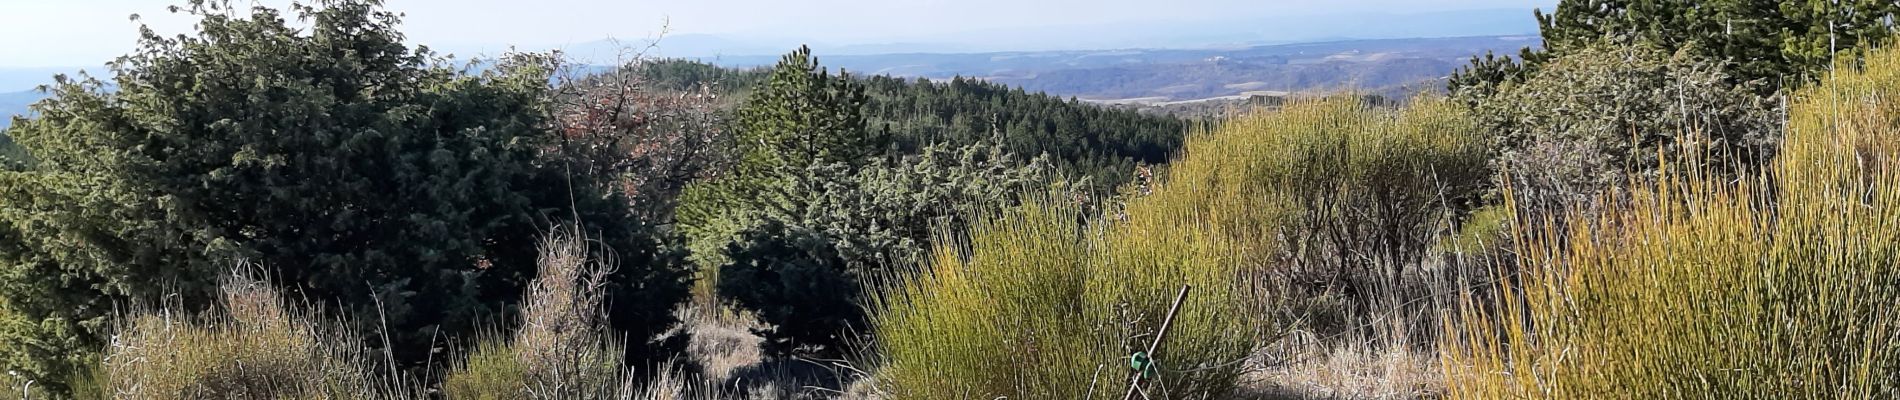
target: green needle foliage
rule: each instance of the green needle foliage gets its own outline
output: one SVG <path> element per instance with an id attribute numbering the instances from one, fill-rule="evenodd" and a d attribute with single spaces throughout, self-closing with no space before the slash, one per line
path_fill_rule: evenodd
<path id="1" fill-rule="evenodd" d="M 801 48 L 784 56 L 765 81 L 738 110 L 736 125 L 741 140 L 746 144 L 739 163 L 743 174 L 765 169 L 796 168 L 813 164 L 841 162 L 861 164 L 883 150 L 879 137 L 865 128 L 864 105 L 867 98 L 863 86 L 842 70 L 835 77 L 819 65 L 808 47 Z"/>
<path id="2" fill-rule="evenodd" d="M 1492 97 L 1478 102 L 1473 112 L 1481 127 L 1491 135 L 1497 169 L 1510 177 L 1497 179 L 1501 185 L 1508 180 L 1521 208 L 1560 210 L 1569 203 L 1588 203 L 1604 192 L 1622 189 L 1632 179 L 1654 179 L 1663 164 L 1687 166 L 1686 159 L 1703 160 L 1695 166 L 1729 174 L 1756 172 L 1772 158 L 1782 127 L 1779 101 L 1755 95 L 1756 85 L 1734 84 L 1723 61 L 1701 58 L 1688 49 L 1672 53 L 1653 45 L 1618 45 L 1605 42 L 1571 51 L 1547 62 L 1525 81 L 1504 83 Z"/>
<path id="3" fill-rule="evenodd" d="M 863 119 L 869 132 L 888 136 L 890 146 L 902 154 L 914 155 L 935 144 L 959 147 L 991 142 L 1003 145 L 1008 152 L 1026 157 L 1047 155 L 1061 174 L 1087 182 L 1092 189 L 1106 193 L 1128 181 L 1137 165 L 1165 163 L 1179 148 L 1191 124 L 1181 119 L 1144 113 L 1130 108 L 1103 106 L 965 77 L 933 80 L 874 75 L 853 78 L 864 87 Z M 728 69 L 692 61 L 664 60 L 649 64 L 641 71 L 660 88 L 691 88 L 704 83 L 723 98 L 743 99 L 768 86 L 760 83 L 777 74 L 776 69 Z"/>
<path id="4" fill-rule="evenodd" d="M 1521 275 L 1500 293 L 1513 293 L 1496 301 L 1466 299 L 1461 336 L 1444 344 L 1446 377 L 1452 398 L 1616 398 L 1676 399 L 1821 398 L 1871 399 L 1900 397 L 1900 315 L 1892 306 L 1900 297 L 1900 214 L 1900 101 L 1900 53 L 1883 49 L 1870 54 L 1864 70 L 1849 66 L 1815 86 L 1795 92 L 1786 141 L 1768 174 L 1734 180 L 1697 174 L 1670 175 L 1619 200 L 1628 207 L 1604 213 L 1571 212 L 1569 226 L 1533 225 L 1519 228 Z"/>
<path id="5" fill-rule="evenodd" d="M 774 328 L 762 332 L 774 353 L 786 354 L 802 346 L 819 348 L 824 356 L 838 356 L 853 335 L 866 333 L 860 288 L 863 278 L 886 273 L 895 266 L 907 265 L 927 255 L 933 229 L 959 230 L 970 223 L 964 217 L 986 208 L 1014 204 L 1021 193 L 1042 188 L 1048 180 L 1046 158 L 1022 162 L 996 146 L 973 145 L 959 150 L 935 145 L 916 156 L 880 160 L 856 169 L 843 164 L 817 165 L 783 176 L 784 185 L 756 194 L 765 206 L 749 215 L 752 224 L 723 250 L 729 262 L 719 266 L 716 285 L 720 296 L 757 313 Z"/>
<path id="6" fill-rule="evenodd" d="M 735 125 L 738 148 L 735 165 L 724 175 L 692 184 L 684 191 L 678 218 L 681 230 L 687 237 L 696 262 L 703 266 L 713 266 L 725 263 L 720 251 L 746 226 L 745 215 L 766 207 L 759 195 L 786 184 L 787 177 L 813 165 L 842 164 L 852 169 L 870 162 L 882 153 L 882 138 L 867 131 L 863 117 L 864 89 L 844 73 L 834 76 L 820 66 L 808 48 L 802 47 L 783 58 L 736 112 Z"/>
<path id="7" fill-rule="evenodd" d="M 30 171 L 0 171 L 0 286 L 5 326 L 0 329 L 0 364 L 54 385 L 105 342 L 113 305 L 175 294 L 186 310 L 210 305 L 219 272 L 239 259 L 254 262 L 296 296 L 340 307 L 356 321 L 387 321 L 389 343 L 376 343 L 412 366 L 426 360 L 435 335 L 471 333 L 478 318 L 508 311 L 533 275 L 535 236 L 555 219 L 578 219 L 594 228 L 620 258 L 609 286 L 612 324 L 643 340 L 671 325 L 670 308 L 686 294 L 678 259 L 639 223 L 602 177 L 571 174 L 568 154 L 548 128 L 546 92 L 549 70 L 507 63 L 476 76 L 459 72 L 425 50 L 404 46 L 397 15 L 368 0 L 339 0 L 292 6 L 290 15 L 263 6 L 241 11 L 219 1 L 195 1 L 180 10 L 199 19 L 195 35 L 161 36 L 147 29 L 136 52 L 113 63 L 114 81 L 62 79 L 32 118 L 22 119 L 6 132 L 38 160 Z"/>
<path id="8" fill-rule="evenodd" d="M 1868 49 L 1893 35 L 1896 16 L 1900 16 L 1900 3 L 1876 0 L 1562 0 L 1551 13 L 1536 12 L 1543 41 L 1541 49 L 1524 49 L 1519 62 L 1490 55 L 1473 59 L 1470 67 L 1454 75 L 1449 84 L 1454 93 L 1472 87 L 1481 90 L 1502 82 L 1527 77 L 1523 72 L 1539 70 L 1549 61 L 1589 47 L 1607 39 L 1623 43 L 1643 43 L 1659 46 L 1669 53 L 1688 49 L 1695 56 L 1729 63 L 1736 82 L 1757 82 L 1758 93 L 1764 95 L 1819 79 L 1838 59 L 1857 59 Z"/>
<path id="9" fill-rule="evenodd" d="M 12 138 L 4 133 L 4 129 L 0 129 L 0 171 L 22 169 L 28 167 L 31 163 L 31 158 L 27 151 L 14 142 Z"/>

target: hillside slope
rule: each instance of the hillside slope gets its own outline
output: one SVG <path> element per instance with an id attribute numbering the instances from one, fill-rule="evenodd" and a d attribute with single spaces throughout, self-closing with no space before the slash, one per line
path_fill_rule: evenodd
<path id="1" fill-rule="evenodd" d="M 1050 155 L 1057 166 L 1075 178 L 1087 177 L 1099 188 L 1113 188 L 1131 177 L 1136 165 L 1162 163 L 1178 149 L 1190 123 L 1170 116 L 1144 114 L 1128 108 L 1112 107 L 1077 101 L 976 79 L 953 78 L 945 80 L 911 79 L 879 75 L 859 78 L 869 98 L 864 110 L 868 128 L 888 132 L 899 151 L 913 152 L 932 144 L 967 145 L 993 139 L 1012 152 L 1023 156 Z M 648 81 L 659 88 L 676 90 L 705 83 L 728 99 L 724 104 L 735 107 L 766 76 L 763 70 L 725 68 L 693 61 L 667 60 L 649 64 L 645 73 Z"/>
<path id="2" fill-rule="evenodd" d="M 1359 40 L 1205 49 L 1142 49 L 944 54 L 843 55 L 823 57 L 829 65 L 860 73 L 939 79 L 974 77 L 1060 96 L 1094 100 L 1150 98 L 1154 101 L 1178 101 L 1247 94 L 1258 91 L 1323 91 L 1350 88 L 1392 95 L 1421 90 L 1438 90 L 1442 80 L 1472 57 L 1489 52 L 1514 53 L 1523 48 L 1539 46 L 1540 40 L 1535 35 Z M 725 57 L 714 61 L 721 66 L 746 67 L 771 64 L 776 57 Z"/>

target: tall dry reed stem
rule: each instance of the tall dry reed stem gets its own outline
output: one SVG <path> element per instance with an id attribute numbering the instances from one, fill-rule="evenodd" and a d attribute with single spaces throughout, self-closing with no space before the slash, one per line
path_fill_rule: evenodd
<path id="1" fill-rule="evenodd" d="M 633 372 L 623 362 L 623 344 L 608 334 L 602 322 L 603 282 L 612 271 L 610 255 L 598 254 L 588 244 L 585 235 L 576 227 L 563 227 L 552 231 L 539 247 L 538 274 L 524 295 L 519 324 L 510 338 L 485 340 L 477 345 L 464 361 L 452 368 L 444 382 L 444 391 L 451 398 L 474 399 L 508 399 L 631 398 L 635 389 Z"/>

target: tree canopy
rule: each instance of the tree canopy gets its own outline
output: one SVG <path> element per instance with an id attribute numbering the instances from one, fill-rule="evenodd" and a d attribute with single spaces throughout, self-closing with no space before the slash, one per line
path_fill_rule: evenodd
<path id="1" fill-rule="evenodd" d="M 1648 42 L 1670 52 L 1692 48 L 1696 56 L 1736 64 L 1731 73 L 1738 82 L 1762 81 L 1767 92 L 1813 79 L 1835 64 L 1837 52 L 1857 59 L 1861 51 L 1888 38 L 1894 30 L 1900 2 L 1874 0 L 1562 0 L 1551 14 L 1536 13 L 1544 43 L 1542 50 L 1526 49 L 1520 57 L 1533 70 L 1551 58 L 1584 49 L 1607 38 L 1624 42 Z M 1476 58 L 1471 69 L 1460 75 L 1495 75 L 1500 67 Z M 1452 79 L 1453 90 L 1475 84 L 1468 77 Z"/>
<path id="2" fill-rule="evenodd" d="M 368 0 L 340 0 L 291 7 L 291 15 L 263 7 L 240 11 L 222 2 L 198 1 L 178 10 L 200 18 L 197 34 L 166 37 L 144 28 L 137 51 L 112 63 L 114 91 L 97 78 L 61 79 L 37 111 L 7 132 L 38 162 L 32 169 L 0 173 L 0 316 L 6 315 L 0 343 L 6 366 L 48 383 L 62 380 L 103 341 L 109 315 L 120 305 L 163 302 L 198 307 L 210 301 L 216 277 L 243 262 L 257 266 L 296 295 L 321 305 L 336 305 L 366 328 L 386 329 L 394 356 L 413 363 L 428 358 L 434 336 L 470 332 L 482 316 L 509 310 L 533 274 L 535 239 L 558 221 L 578 221 L 618 256 L 611 283 L 613 325 L 643 338 L 671 324 L 670 307 L 684 295 L 684 273 L 677 256 L 633 219 L 623 198 L 598 178 L 570 173 L 568 153 L 550 132 L 545 92 L 549 72 L 530 64 L 504 64 L 480 74 L 463 73 L 424 49 L 404 46 L 397 15 Z M 286 18 L 308 21 L 295 28 Z"/>
<path id="3" fill-rule="evenodd" d="M 854 78 L 864 88 L 863 117 L 866 131 L 887 136 L 888 144 L 902 154 L 917 154 L 934 143 L 960 147 L 993 141 L 1003 145 L 1008 153 L 1026 156 L 1048 154 L 1060 172 L 1074 178 L 1088 178 L 1096 189 L 1106 192 L 1130 180 L 1138 164 L 1162 164 L 1178 150 L 1190 126 L 1187 121 L 1166 116 L 1144 114 L 1131 109 L 1094 105 L 969 78 L 937 80 L 876 75 Z M 650 80 L 668 87 L 688 88 L 703 83 L 731 97 L 750 97 L 767 87 L 763 83 L 772 72 L 766 69 L 736 70 L 691 61 L 669 60 L 652 63 L 645 70 Z"/>

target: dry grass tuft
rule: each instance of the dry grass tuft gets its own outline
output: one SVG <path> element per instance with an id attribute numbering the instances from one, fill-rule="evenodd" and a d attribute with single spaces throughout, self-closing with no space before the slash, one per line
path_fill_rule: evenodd
<path id="1" fill-rule="evenodd" d="M 1436 355 L 1431 352 L 1404 346 L 1382 346 L 1371 340 L 1347 340 L 1328 344 L 1309 333 L 1300 332 L 1262 349 L 1256 359 L 1262 363 L 1242 378 L 1247 384 L 1239 398 L 1256 399 L 1371 399 L 1388 400 L 1434 398 L 1442 393 L 1442 377 L 1439 373 Z"/>
<path id="2" fill-rule="evenodd" d="M 602 288 L 605 277 L 612 273 L 603 255 L 595 254 L 578 228 L 556 229 L 539 247 L 538 274 L 524 297 L 519 328 L 506 340 L 487 340 L 479 343 L 463 362 L 453 367 L 443 383 L 443 392 L 451 399 L 517 399 L 626 398 L 635 390 L 632 372 L 622 364 L 622 345 L 606 333 L 601 322 Z"/>
<path id="3" fill-rule="evenodd" d="M 379 378 L 376 366 L 380 364 L 349 331 L 323 322 L 319 316 L 289 308 L 277 291 L 266 283 L 239 273 L 226 278 L 221 285 L 222 312 L 190 317 L 167 309 L 125 317 L 107 349 L 102 365 L 102 391 L 113 399 L 361 399 L 402 397 L 396 381 Z"/>
<path id="4" fill-rule="evenodd" d="M 694 363 L 699 366 L 704 377 L 714 382 L 726 382 L 745 372 L 741 370 L 764 363 L 767 358 L 761 346 L 764 339 L 753 332 L 763 326 L 755 318 L 742 312 L 723 308 L 707 309 L 695 303 L 687 305 L 675 313 L 682 322 L 678 334 L 690 335 L 685 355 Z"/>

